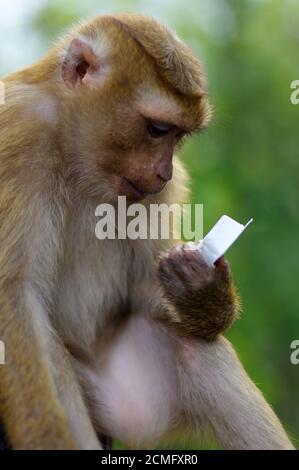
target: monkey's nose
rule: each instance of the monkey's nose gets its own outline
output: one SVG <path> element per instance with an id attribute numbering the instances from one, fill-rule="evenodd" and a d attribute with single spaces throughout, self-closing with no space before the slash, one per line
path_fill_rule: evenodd
<path id="1" fill-rule="evenodd" d="M 163 182 L 167 182 L 172 179 L 173 171 L 173 167 L 172 162 L 161 162 L 158 167 L 157 170 L 157 174 L 158 178 L 162 180 Z"/>
<path id="2" fill-rule="evenodd" d="M 170 171 L 168 175 L 164 175 L 158 174 L 158 178 L 162 180 L 165 183 L 169 181 L 170 179 L 171 181 L 172 175 L 171 176 Z"/>
<path id="3" fill-rule="evenodd" d="M 165 183 L 172 179 L 173 171 L 173 149 L 172 145 L 168 144 L 167 145 L 159 159 L 156 166 L 156 174 L 160 180 L 161 180 Z"/>

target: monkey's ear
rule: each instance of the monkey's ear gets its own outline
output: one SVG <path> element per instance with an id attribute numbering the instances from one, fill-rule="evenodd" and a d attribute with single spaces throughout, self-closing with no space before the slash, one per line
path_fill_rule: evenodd
<path id="1" fill-rule="evenodd" d="M 96 83 L 99 74 L 100 64 L 100 60 L 89 44 L 79 39 L 73 39 L 62 64 L 62 77 L 67 84 L 73 88 L 79 85 L 91 85 Z"/>

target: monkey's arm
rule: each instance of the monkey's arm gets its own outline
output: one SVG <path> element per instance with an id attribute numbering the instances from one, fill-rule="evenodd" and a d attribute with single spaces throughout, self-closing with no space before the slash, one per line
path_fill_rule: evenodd
<path id="1" fill-rule="evenodd" d="M 228 262 L 222 258 L 217 262 L 216 267 L 209 267 L 197 251 L 187 249 L 183 247 L 171 249 L 161 257 L 159 265 L 159 276 L 166 300 L 175 308 L 173 323 L 180 333 L 190 336 L 198 336 L 212 341 L 221 333 L 228 329 L 237 317 L 239 305 L 239 300 L 232 279 Z"/>
<path id="2" fill-rule="evenodd" d="M 99 444 L 92 426 L 66 349 L 51 324 L 49 310 L 53 306 L 49 300 L 57 276 L 58 252 L 61 247 L 59 241 L 60 213 L 51 199 L 46 206 L 41 193 L 37 199 L 38 203 L 36 207 L 30 194 L 26 193 L 21 183 L 16 187 L 12 184 L 13 180 L 7 175 L 5 182 L 0 190 L 0 213 L 6 221 L 0 227 L 0 337 L 5 345 L 5 364 L 0 367 L 0 418 L 9 442 L 14 449 L 54 449 L 99 448 Z M 52 227 L 52 230 L 39 230 L 40 226 Z"/>
<path id="3" fill-rule="evenodd" d="M 37 333 L 37 326 L 31 312 L 28 312 L 20 298 L 19 286 L 12 283 L 10 287 L 2 285 L 0 291 L 0 331 L 1 337 L 5 344 L 6 363 L 0 367 L 0 412 L 7 436 L 13 448 L 18 449 L 74 449 L 75 445 L 69 432 L 65 416 L 54 387 L 50 372 L 43 348 Z"/>
<path id="4" fill-rule="evenodd" d="M 0 419 L 3 423 L 8 440 L 14 449 L 90 449 L 99 449 L 100 445 L 88 415 L 71 361 L 67 352 L 51 325 L 46 311 L 32 283 L 14 279 L 8 279 L 0 284 L 0 336 L 5 344 L 5 365 L 0 367 Z"/>

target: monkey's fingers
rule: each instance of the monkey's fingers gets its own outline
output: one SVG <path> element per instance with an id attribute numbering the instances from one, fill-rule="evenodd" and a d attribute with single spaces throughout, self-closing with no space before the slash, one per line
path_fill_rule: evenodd
<path id="1" fill-rule="evenodd" d="M 173 293 L 176 293 L 176 295 L 183 295 L 184 291 L 184 285 L 181 278 L 177 274 L 168 260 L 167 257 L 163 257 L 160 261 L 158 269 L 158 275 L 161 283 L 165 291 L 168 296 L 173 296 Z"/>
<path id="2" fill-rule="evenodd" d="M 163 257 L 169 265 L 178 278 L 179 277 L 188 289 L 197 290 L 212 282 L 214 278 L 214 267 L 207 266 L 207 264 L 200 255 L 197 250 L 188 250 L 183 247 L 179 249 L 176 248 L 168 251 Z"/>

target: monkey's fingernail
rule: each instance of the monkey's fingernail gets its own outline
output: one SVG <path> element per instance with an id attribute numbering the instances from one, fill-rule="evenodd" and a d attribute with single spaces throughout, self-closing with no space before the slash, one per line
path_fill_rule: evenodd
<path id="1" fill-rule="evenodd" d="M 222 256 L 214 263 L 217 268 L 228 268 L 228 263 L 226 259 Z"/>

